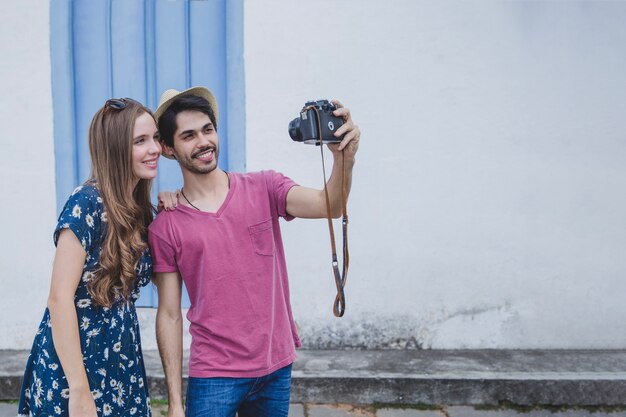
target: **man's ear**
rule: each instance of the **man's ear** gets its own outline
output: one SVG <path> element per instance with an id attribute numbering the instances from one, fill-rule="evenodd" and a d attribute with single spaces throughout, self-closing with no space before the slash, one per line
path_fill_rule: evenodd
<path id="1" fill-rule="evenodd" d="M 161 141 L 162 150 L 162 154 L 167 157 L 174 159 L 176 159 L 173 148 L 168 146 L 164 141 Z"/>

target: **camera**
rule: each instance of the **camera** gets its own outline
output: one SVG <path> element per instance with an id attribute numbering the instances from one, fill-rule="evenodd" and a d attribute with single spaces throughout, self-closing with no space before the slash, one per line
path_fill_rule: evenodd
<path id="1" fill-rule="evenodd" d="M 319 114 L 319 125 L 321 128 L 321 135 L 322 143 L 340 143 L 344 136 L 339 137 L 335 137 L 334 133 L 344 122 L 342 118 L 333 115 L 333 111 L 338 108 L 327 100 L 320 100 L 306 102 L 298 117 L 291 121 L 288 128 L 290 137 L 297 142 L 303 142 L 307 144 L 319 144 L 318 121 L 317 115 Z"/>

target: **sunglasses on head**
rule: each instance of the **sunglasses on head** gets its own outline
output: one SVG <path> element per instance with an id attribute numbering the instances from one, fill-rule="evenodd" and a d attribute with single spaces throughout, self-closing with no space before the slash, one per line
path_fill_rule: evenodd
<path id="1" fill-rule="evenodd" d="M 127 107 L 129 103 L 133 103 L 141 105 L 139 102 L 130 98 L 117 98 L 115 99 L 110 99 L 105 102 L 105 108 L 112 108 L 117 110 L 121 110 Z"/>

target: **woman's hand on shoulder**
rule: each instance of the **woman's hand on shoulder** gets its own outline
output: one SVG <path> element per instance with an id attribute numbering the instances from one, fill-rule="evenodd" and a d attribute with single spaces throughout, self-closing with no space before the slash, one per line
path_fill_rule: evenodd
<path id="1" fill-rule="evenodd" d="M 175 192 L 167 191 L 162 191 L 158 193 L 158 204 L 157 208 L 158 212 L 163 210 L 168 211 L 173 211 L 177 207 L 179 195 L 180 195 L 180 190 L 176 190 Z"/>

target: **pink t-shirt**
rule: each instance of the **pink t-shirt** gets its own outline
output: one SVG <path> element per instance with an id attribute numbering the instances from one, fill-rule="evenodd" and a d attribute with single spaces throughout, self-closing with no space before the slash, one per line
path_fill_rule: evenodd
<path id="1" fill-rule="evenodd" d="M 256 377 L 266 375 L 293 362 L 296 356 L 295 350 L 300 344 L 290 305 L 288 279 L 278 216 L 289 220 L 294 219 L 286 213 L 286 195 L 295 182 L 274 170 L 255 173 L 243 174 L 230 173 L 230 189 L 224 202 L 216 213 L 203 212 L 181 204 L 173 211 L 160 213 L 149 227 L 149 240 L 156 272 L 179 272 L 187 288 L 191 304 L 187 316 L 192 337 L 189 368 L 189 377 Z"/>

